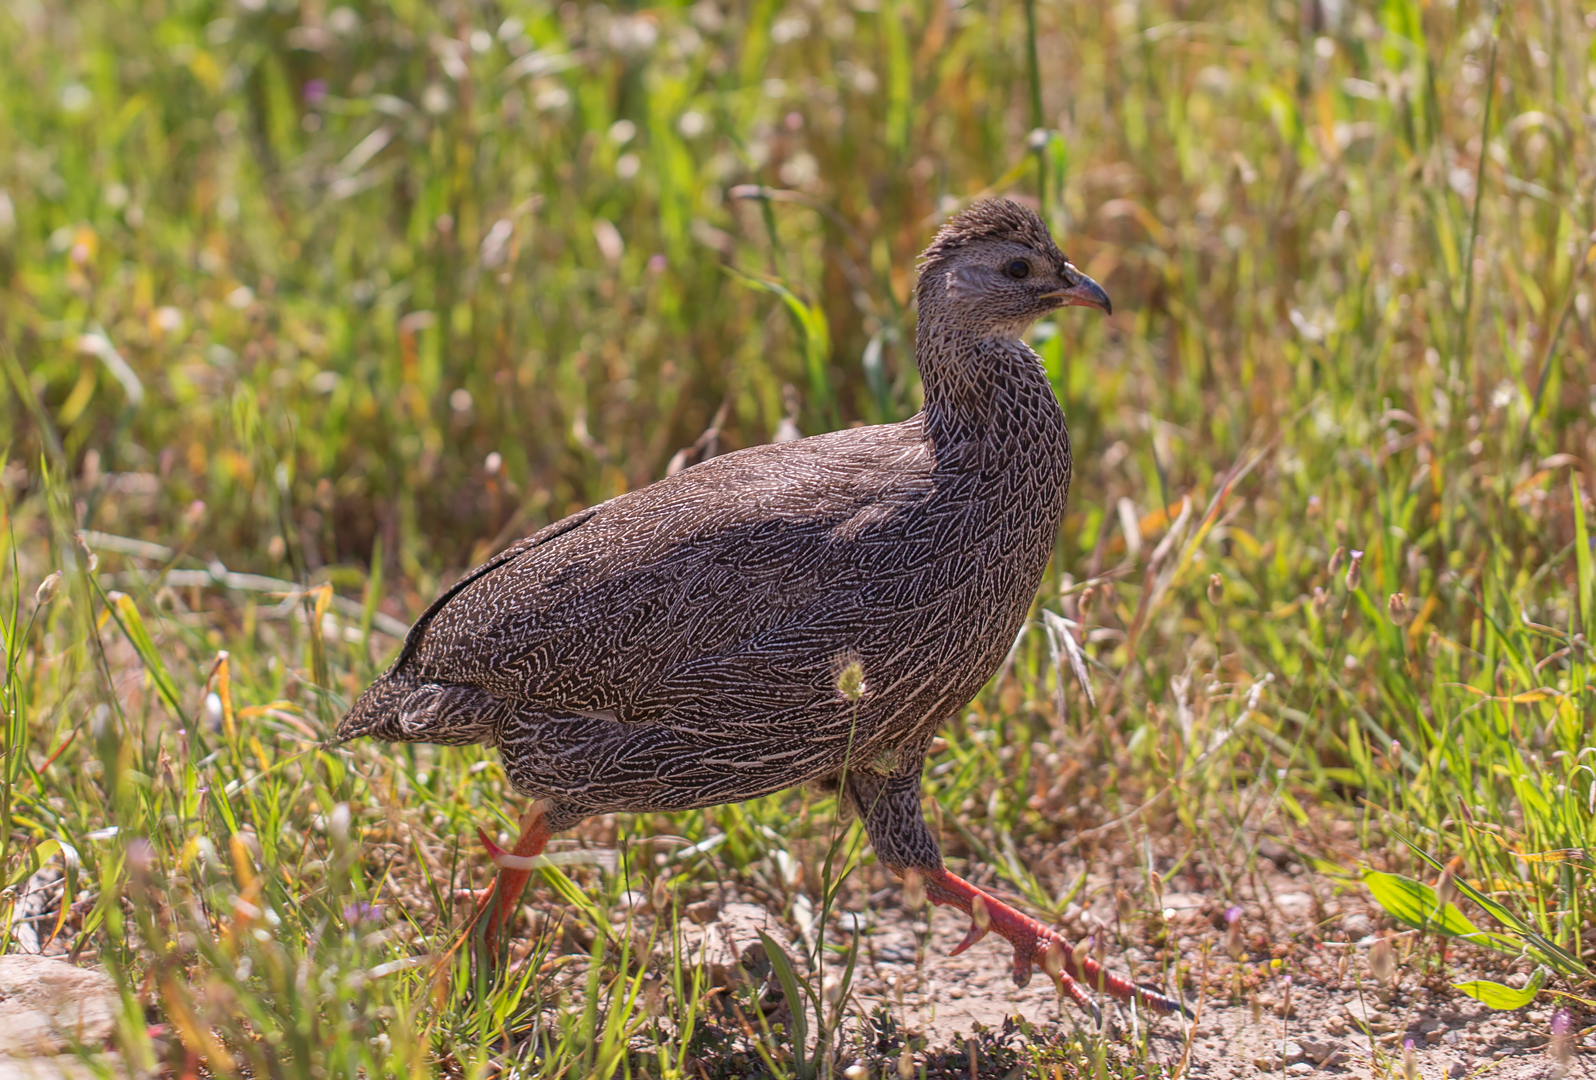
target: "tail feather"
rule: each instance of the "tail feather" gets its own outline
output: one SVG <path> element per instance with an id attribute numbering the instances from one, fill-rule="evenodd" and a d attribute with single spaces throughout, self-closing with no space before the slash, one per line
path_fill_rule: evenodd
<path id="1" fill-rule="evenodd" d="M 338 725 L 337 734 L 342 741 L 368 736 L 388 741 L 432 743 L 454 745 L 492 742 L 508 703 L 476 687 L 413 681 L 391 671 L 369 686 Z"/>

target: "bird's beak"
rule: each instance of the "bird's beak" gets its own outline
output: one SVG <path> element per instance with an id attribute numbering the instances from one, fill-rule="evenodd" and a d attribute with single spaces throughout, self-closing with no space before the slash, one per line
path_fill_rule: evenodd
<path id="1" fill-rule="evenodd" d="M 1086 306 L 1101 309 L 1107 314 L 1112 314 L 1112 304 L 1105 290 L 1097 282 L 1071 267 L 1078 278 L 1077 283 L 1069 287 L 1045 294 L 1043 298 L 1060 300 L 1064 306 Z"/>

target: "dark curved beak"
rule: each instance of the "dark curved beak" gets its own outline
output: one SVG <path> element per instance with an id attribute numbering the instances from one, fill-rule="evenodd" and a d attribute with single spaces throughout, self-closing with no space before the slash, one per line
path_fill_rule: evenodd
<path id="1" fill-rule="evenodd" d="M 1112 303 L 1105 290 L 1096 282 L 1071 266 L 1079 280 L 1073 285 L 1044 295 L 1044 299 L 1056 299 L 1062 301 L 1063 306 L 1085 306 L 1098 308 L 1108 314 L 1112 314 Z"/>

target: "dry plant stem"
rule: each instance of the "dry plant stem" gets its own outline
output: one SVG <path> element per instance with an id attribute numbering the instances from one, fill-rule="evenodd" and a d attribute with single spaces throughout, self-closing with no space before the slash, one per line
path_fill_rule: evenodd
<path id="1" fill-rule="evenodd" d="M 1101 1012 L 1085 988 L 1093 987 L 1123 1002 L 1132 1002 L 1159 1013 L 1178 1013 L 1190 1018 L 1193 1013 L 1178 1000 L 1110 973 L 1087 954 L 1077 958 L 1068 942 L 1060 934 L 945 869 L 926 876 L 926 895 L 934 904 L 951 906 L 972 916 L 972 926 L 952 955 L 960 954 L 994 929 L 1015 947 L 1012 976 L 1016 985 L 1025 986 L 1038 965 L 1057 979 L 1060 989 L 1101 1024 Z"/>

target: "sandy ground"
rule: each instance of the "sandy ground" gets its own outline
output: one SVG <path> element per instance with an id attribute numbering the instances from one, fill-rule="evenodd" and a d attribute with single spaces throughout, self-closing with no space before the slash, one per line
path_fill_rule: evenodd
<path id="1" fill-rule="evenodd" d="M 1359 891 L 1295 866 L 1259 882 L 1263 898 L 1243 903 L 1241 962 L 1227 956 L 1224 911 L 1201 893 L 1164 892 L 1162 926 L 1146 920 L 1115 930 L 1112 890 L 1099 889 L 1100 902 L 1064 924 L 1067 937 L 1080 938 L 1095 923 L 1109 939 L 1107 965 L 1142 982 L 1163 986 L 1164 957 L 1178 957 L 1186 969 L 1184 996 L 1197 1018 L 1149 1017 L 1103 1003 L 1119 1038 L 1135 1042 L 1147 1036 L 1147 1058 L 1169 1074 L 1219 1080 L 1270 1073 L 1288 1076 L 1390 1076 L 1519 1078 L 1596 1075 L 1596 1036 L 1576 1007 L 1563 1061 L 1555 1059 L 1550 1038 L 1552 1007 L 1548 994 L 1517 1013 L 1493 1012 L 1448 985 L 1480 976 L 1521 986 L 1530 965 L 1497 964 L 1493 955 L 1453 945 L 1442 964 L 1434 939 L 1423 941 L 1382 915 Z M 993 934 L 958 957 L 948 955 L 966 931 L 964 917 L 947 909 L 925 909 L 916 918 L 888 899 L 864 915 L 845 914 L 832 925 L 839 935 L 856 920 L 864 930 L 853 988 L 853 1016 L 886 1013 L 900 1033 L 931 1049 L 959 1050 L 977 1032 L 983 1042 L 1003 1042 L 1006 1018 L 1024 1018 L 1035 1033 L 1091 1026 L 1091 1017 L 1058 996 L 1040 971 L 1024 989 L 1009 981 L 1010 947 Z M 733 902 L 709 928 L 748 943 L 755 924 L 791 941 L 792 926 L 758 904 Z M 1401 964 L 1393 986 L 1383 990 L 1369 976 L 1367 948 L 1388 934 Z M 1163 953 L 1147 944 L 1162 937 Z"/>

